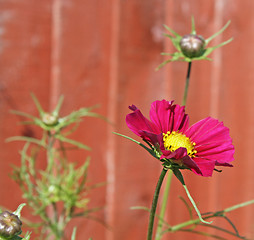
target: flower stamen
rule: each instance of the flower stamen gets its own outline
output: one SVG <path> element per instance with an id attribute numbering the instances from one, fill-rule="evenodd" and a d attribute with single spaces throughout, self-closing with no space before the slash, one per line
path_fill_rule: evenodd
<path id="1" fill-rule="evenodd" d="M 165 149 L 166 149 L 173 152 L 174 151 L 181 147 L 186 148 L 187 152 L 188 155 L 193 158 L 197 152 L 197 150 L 195 150 L 195 147 L 196 143 L 191 141 L 187 136 L 183 134 L 175 131 L 170 132 L 169 130 L 167 133 L 163 133 L 163 140 Z"/>

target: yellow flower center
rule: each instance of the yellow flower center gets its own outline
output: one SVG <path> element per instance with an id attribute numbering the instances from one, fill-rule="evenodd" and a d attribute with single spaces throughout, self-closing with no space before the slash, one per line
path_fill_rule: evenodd
<path id="1" fill-rule="evenodd" d="M 172 151 L 172 152 L 176 150 L 181 147 L 186 148 L 187 150 L 187 154 L 191 157 L 195 157 L 195 155 L 197 152 L 195 149 L 195 147 L 196 143 L 191 141 L 190 139 L 183 134 L 178 132 L 173 131 L 171 132 L 168 131 L 167 133 L 163 133 L 163 137 L 164 145 L 165 149 Z"/>

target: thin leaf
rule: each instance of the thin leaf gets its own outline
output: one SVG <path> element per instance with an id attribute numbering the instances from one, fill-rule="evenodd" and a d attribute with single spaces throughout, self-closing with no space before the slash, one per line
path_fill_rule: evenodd
<path id="1" fill-rule="evenodd" d="M 228 234 L 239 238 L 242 239 L 246 240 L 246 238 L 242 236 L 235 234 L 235 233 L 228 230 L 220 227 L 220 226 L 213 225 L 209 225 L 201 223 L 198 223 L 198 225 L 199 225 L 215 229 Z"/>
<path id="2" fill-rule="evenodd" d="M 148 208 L 143 206 L 134 206 L 129 208 L 132 210 L 144 210 L 148 212 L 152 211 Z"/>
<path id="3" fill-rule="evenodd" d="M 71 240 L 75 240 L 76 239 L 76 235 L 77 227 L 74 227 L 71 238 Z"/>
<path id="4" fill-rule="evenodd" d="M 13 114 L 28 118 L 35 120 L 35 119 L 40 120 L 40 119 L 32 115 L 28 114 L 27 113 L 15 110 L 14 110 L 9 111 Z"/>
<path id="5" fill-rule="evenodd" d="M 237 236 L 241 236 L 240 235 L 236 227 L 230 219 L 226 216 L 224 216 L 224 218 L 231 226 L 234 230 Z"/>
<path id="6" fill-rule="evenodd" d="M 168 63 L 172 61 L 170 58 L 169 60 L 167 60 L 160 64 L 155 70 L 157 71 Z"/>
<path id="7" fill-rule="evenodd" d="M 72 215 L 73 219 L 75 217 L 86 217 L 91 213 L 98 212 L 100 210 L 104 209 L 104 207 L 95 207 L 81 212 L 76 213 Z"/>
<path id="8" fill-rule="evenodd" d="M 205 40 L 207 45 L 212 39 L 213 39 L 220 34 L 228 27 L 231 22 L 230 20 L 229 20 L 222 29 L 218 31 L 218 32 L 214 34 L 210 37 Z"/>
<path id="9" fill-rule="evenodd" d="M 191 33 L 195 35 L 196 34 L 195 25 L 195 21 L 193 16 L 192 15 L 191 22 L 192 22 L 191 27 L 192 25 L 191 30 L 192 28 Z"/>
<path id="10" fill-rule="evenodd" d="M 206 57 L 207 56 L 217 48 L 221 47 L 229 43 L 234 39 L 232 38 L 228 40 L 213 47 L 206 48 L 204 52 L 204 53 L 201 58 Z"/>
<path id="11" fill-rule="evenodd" d="M 88 158 L 82 168 L 82 171 L 86 172 L 85 173 L 79 186 L 76 191 L 77 196 L 83 189 L 86 181 L 87 172 L 86 174 L 87 170 L 87 169 L 90 163 L 90 157 L 89 160 Z"/>
<path id="12" fill-rule="evenodd" d="M 38 100 L 34 94 L 32 93 L 31 92 L 31 96 L 34 102 L 41 117 L 43 116 L 45 112 L 44 111 L 41 106 Z"/>
<path id="13" fill-rule="evenodd" d="M 161 53 L 161 55 L 166 56 L 174 56 L 174 53 Z"/>
<path id="14" fill-rule="evenodd" d="M 64 97 L 65 96 L 61 95 L 58 101 L 57 105 L 52 113 L 52 115 L 57 116 L 59 115 L 59 112 L 63 102 L 64 98 Z"/>
<path id="15" fill-rule="evenodd" d="M 174 30 L 170 28 L 166 25 L 164 24 L 163 26 L 170 32 L 177 37 L 180 37 L 181 39 L 181 35 L 180 35 L 174 31 Z"/>
<path id="16" fill-rule="evenodd" d="M 136 143 L 142 147 L 149 152 L 152 156 L 157 157 L 154 155 L 154 151 L 151 149 L 147 147 L 143 144 L 142 143 L 135 140 L 130 137 L 127 136 L 119 133 L 114 132 L 112 133 L 123 137 L 132 141 Z"/>
<path id="17" fill-rule="evenodd" d="M 22 240 L 30 240 L 30 238 L 31 232 L 27 232 L 25 236 Z"/>
<path id="18" fill-rule="evenodd" d="M 203 219 L 200 212 L 197 207 L 195 202 L 190 194 L 190 192 L 188 190 L 187 186 L 186 186 L 182 175 L 179 169 L 174 169 L 173 172 L 178 179 L 181 183 L 183 187 L 186 192 L 187 195 L 195 210 L 201 222 L 208 224 L 210 224 L 213 222 L 208 222 Z"/>
<path id="19" fill-rule="evenodd" d="M 190 219 L 193 219 L 192 209 L 187 202 L 182 196 L 181 196 L 178 197 L 182 200 L 186 207 L 189 213 Z"/>
<path id="20" fill-rule="evenodd" d="M 211 48 L 213 48 L 213 50 L 217 48 L 221 47 L 231 42 L 232 40 L 233 42 L 233 38 L 232 38 L 228 39 L 228 40 L 221 43 Z"/>
<path id="21" fill-rule="evenodd" d="M 132 210 L 144 210 L 148 212 L 152 211 L 148 208 L 143 206 L 134 206 L 129 208 Z M 171 227 L 166 221 L 157 214 L 154 215 L 164 224 L 169 228 Z"/>
<path id="22" fill-rule="evenodd" d="M 182 38 L 179 34 L 179 37 L 172 37 L 172 36 L 168 34 L 164 34 L 164 36 L 169 37 L 171 40 L 175 48 L 179 51 L 181 51 L 180 44 L 181 38 Z"/>
<path id="23" fill-rule="evenodd" d="M 21 211 L 26 204 L 24 203 L 23 203 L 19 205 L 16 211 L 13 212 L 13 214 L 17 215 L 20 219 L 21 215 Z"/>
<path id="24" fill-rule="evenodd" d="M 90 147 L 79 142 L 68 138 L 66 138 L 61 135 L 55 135 L 55 138 L 63 142 L 65 142 L 73 145 L 78 147 L 79 148 L 83 149 L 88 150 L 90 151 L 91 149 Z"/>
<path id="25" fill-rule="evenodd" d="M 178 231 L 189 232 L 201 235 L 208 237 L 210 237 L 215 239 L 224 240 L 228 240 L 225 238 L 221 237 L 217 235 L 211 234 L 206 232 L 198 231 L 191 229 L 182 229 Z"/>
<path id="26" fill-rule="evenodd" d="M 14 136 L 9 138 L 8 139 L 7 137 L 6 142 L 17 141 L 24 141 L 32 143 L 34 143 L 45 148 L 46 148 L 46 147 L 45 143 L 40 140 L 30 137 L 22 136 Z"/>

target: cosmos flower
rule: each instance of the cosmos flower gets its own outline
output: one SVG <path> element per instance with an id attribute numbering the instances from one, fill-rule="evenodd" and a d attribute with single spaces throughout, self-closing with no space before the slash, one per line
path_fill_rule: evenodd
<path id="1" fill-rule="evenodd" d="M 126 116 L 126 122 L 131 131 L 140 137 L 151 146 L 155 154 L 154 155 L 163 162 L 166 167 L 171 168 L 176 167 L 180 169 L 189 169 L 195 173 L 202 176 L 212 176 L 213 170 L 215 170 L 215 166 L 224 166 L 233 167 L 229 162 L 233 161 L 234 149 L 229 133 L 229 129 L 216 119 L 208 117 L 200 121 L 189 127 L 189 118 L 185 111 L 185 107 L 175 104 L 171 101 L 162 100 L 153 102 L 150 111 L 150 120 L 143 116 L 140 110 L 134 105 L 129 107 L 133 112 Z"/>

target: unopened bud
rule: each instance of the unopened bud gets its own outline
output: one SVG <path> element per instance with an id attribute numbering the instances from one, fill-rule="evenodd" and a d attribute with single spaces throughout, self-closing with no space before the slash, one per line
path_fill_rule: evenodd
<path id="1" fill-rule="evenodd" d="M 53 126 L 57 124 L 58 122 L 58 117 L 49 113 L 45 113 L 42 118 L 43 123 L 49 126 Z"/>
<path id="2" fill-rule="evenodd" d="M 198 57 L 201 56 L 204 50 L 205 45 L 205 41 L 203 37 L 199 35 L 190 34 L 188 35 L 184 35 L 181 40 L 180 42 L 180 46 L 182 53 L 186 56 L 190 58 Z"/>
<path id="3" fill-rule="evenodd" d="M 7 211 L 5 211 L 0 214 L 0 236 L 10 238 L 8 237 L 12 237 L 21 233 L 21 229 L 22 223 L 18 216 L 14 214 Z"/>

